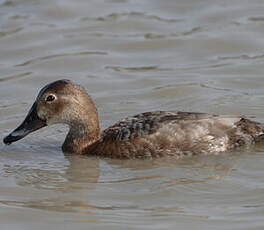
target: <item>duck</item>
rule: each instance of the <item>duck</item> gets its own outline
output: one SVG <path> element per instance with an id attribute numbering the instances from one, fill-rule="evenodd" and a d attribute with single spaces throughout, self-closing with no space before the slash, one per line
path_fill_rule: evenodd
<path id="1" fill-rule="evenodd" d="M 233 116 L 219 115 L 196 112 L 168 111 L 154 111 L 141 113 L 136 115 L 127 117 L 106 129 L 101 131 L 99 123 L 98 112 L 95 103 L 83 87 L 67 79 L 63 79 L 50 83 L 41 89 L 36 99 L 24 120 L 16 129 L 3 139 L 3 142 L 8 145 L 23 138 L 33 132 L 46 126 L 61 123 L 69 126 L 69 130 L 62 147 L 63 153 L 101 156 L 111 158 L 131 159 L 132 158 L 154 158 L 166 156 L 173 156 L 178 158 L 202 154 L 217 154 L 243 146 L 247 146 L 262 140 L 264 135 L 264 123 L 257 122 L 243 116 Z"/>

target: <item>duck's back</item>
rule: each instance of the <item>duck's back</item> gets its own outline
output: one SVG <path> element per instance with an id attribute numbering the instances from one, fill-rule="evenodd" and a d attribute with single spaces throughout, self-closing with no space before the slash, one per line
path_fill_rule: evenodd
<path id="1" fill-rule="evenodd" d="M 114 125 L 103 131 L 101 139 L 86 151 L 90 154 L 101 155 L 116 158 L 137 158 L 158 157 L 167 155 L 171 155 L 180 157 L 186 155 L 207 154 L 221 152 L 243 145 L 254 143 L 263 134 L 264 128 L 263 124 L 240 117 L 233 117 L 214 115 L 203 113 L 194 113 L 174 111 L 158 111 L 139 114 L 122 120 Z"/>

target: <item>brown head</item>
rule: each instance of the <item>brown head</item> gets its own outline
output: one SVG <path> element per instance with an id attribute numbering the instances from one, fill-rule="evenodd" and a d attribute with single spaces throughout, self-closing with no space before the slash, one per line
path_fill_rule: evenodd
<path id="1" fill-rule="evenodd" d="M 45 126 L 58 123 L 68 124 L 70 127 L 71 134 L 76 136 L 81 135 L 94 134 L 90 136 L 99 136 L 99 127 L 98 116 L 95 104 L 85 90 L 85 89 L 68 80 L 58 80 L 47 85 L 40 91 L 34 103 L 22 124 L 5 138 L 4 139 L 4 144 L 11 144 L 11 143 L 21 139 L 30 133 Z"/>

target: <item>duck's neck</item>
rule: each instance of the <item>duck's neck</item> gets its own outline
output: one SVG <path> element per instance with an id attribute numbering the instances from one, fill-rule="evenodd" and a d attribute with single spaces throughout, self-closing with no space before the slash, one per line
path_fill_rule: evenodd
<path id="1" fill-rule="evenodd" d="M 100 135 L 100 131 L 99 122 L 97 117 L 94 118 L 96 119 L 91 119 L 91 118 L 87 120 L 85 119 L 71 124 L 70 128 L 63 145 L 62 150 L 67 153 L 82 154 L 84 154 L 87 148 L 98 140 Z"/>

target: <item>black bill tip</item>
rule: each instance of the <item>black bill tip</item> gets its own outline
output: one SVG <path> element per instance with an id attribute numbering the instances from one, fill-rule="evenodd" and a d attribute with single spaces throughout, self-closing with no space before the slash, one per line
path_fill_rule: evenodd
<path id="1" fill-rule="evenodd" d="M 9 134 L 8 136 L 7 136 L 3 139 L 3 143 L 7 145 L 9 145 L 13 142 Z"/>

